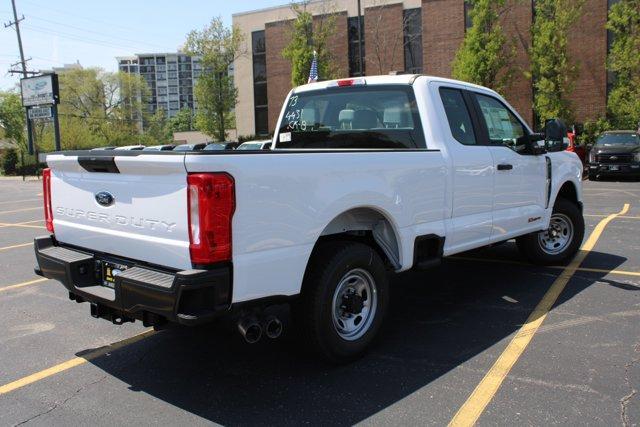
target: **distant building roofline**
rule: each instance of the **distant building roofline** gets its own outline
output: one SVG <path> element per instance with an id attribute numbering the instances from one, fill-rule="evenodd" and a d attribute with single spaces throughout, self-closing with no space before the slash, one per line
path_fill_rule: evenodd
<path id="1" fill-rule="evenodd" d="M 254 14 L 256 13 L 260 13 L 272 11 L 280 9 L 288 9 L 291 7 L 291 3 L 287 3 L 282 5 L 277 6 L 273 6 L 257 9 L 241 12 L 239 12 L 232 14 L 232 18 L 235 17 Z M 308 2 L 308 6 L 316 3 L 323 3 L 324 0 L 316 0 Z"/>

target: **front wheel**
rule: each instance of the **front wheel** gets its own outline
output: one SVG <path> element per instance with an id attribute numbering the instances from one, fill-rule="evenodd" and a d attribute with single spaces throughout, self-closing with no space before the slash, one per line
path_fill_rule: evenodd
<path id="1" fill-rule="evenodd" d="M 325 359 L 335 363 L 345 363 L 360 357 L 367 349 L 377 334 L 385 314 L 388 302 L 388 283 L 383 262 L 375 250 L 367 245 L 355 242 L 326 242 L 314 251 L 304 282 L 302 295 L 295 309 L 303 339 L 307 341 L 313 351 Z"/>
<path id="2" fill-rule="evenodd" d="M 554 206 L 548 229 L 516 238 L 517 245 L 522 254 L 533 263 L 543 265 L 564 264 L 574 257 L 578 250 L 584 236 L 584 220 L 579 208 L 574 203 L 562 198 L 558 198 Z"/>

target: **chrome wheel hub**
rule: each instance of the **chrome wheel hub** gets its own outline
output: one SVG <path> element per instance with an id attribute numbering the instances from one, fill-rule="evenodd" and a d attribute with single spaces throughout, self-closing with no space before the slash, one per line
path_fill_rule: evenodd
<path id="1" fill-rule="evenodd" d="M 346 273 L 339 282 L 333 295 L 332 308 L 332 313 L 333 325 L 340 337 L 351 342 L 363 336 L 369 329 L 375 317 L 377 306 L 377 293 L 375 281 L 371 275 L 366 270 L 360 269 L 353 269 Z"/>
<path id="2" fill-rule="evenodd" d="M 554 213 L 551 218 L 549 228 L 539 233 L 538 238 L 541 248 L 546 254 L 555 255 L 561 253 L 569 246 L 573 238 L 574 231 L 573 224 L 569 218 L 566 215 L 558 213 Z"/>

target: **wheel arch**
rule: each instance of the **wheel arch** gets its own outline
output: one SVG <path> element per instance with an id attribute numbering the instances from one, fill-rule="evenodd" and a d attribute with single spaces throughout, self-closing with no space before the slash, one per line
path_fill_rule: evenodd
<path id="1" fill-rule="evenodd" d="M 335 216 L 323 229 L 316 240 L 307 265 L 311 260 L 316 249 L 323 242 L 329 240 L 345 240 L 358 241 L 372 246 L 378 253 L 389 267 L 395 270 L 399 269 L 402 263 L 402 247 L 397 227 L 388 214 L 381 209 L 369 206 L 361 206 L 351 208 Z"/>
<path id="2" fill-rule="evenodd" d="M 573 203 L 579 208 L 581 213 L 583 208 L 582 204 L 581 199 L 579 195 L 579 191 L 575 183 L 571 180 L 566 180 L 560 187 L 550 207 L 552 208 L 558 198 L 560 197 Z"/>

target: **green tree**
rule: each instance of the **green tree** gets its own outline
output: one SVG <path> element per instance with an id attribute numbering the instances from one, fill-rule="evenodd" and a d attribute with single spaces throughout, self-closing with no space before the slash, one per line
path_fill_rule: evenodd
<path id="1" fill-rule="evenodd" d="M 533 79 L 534 95 L 534 112 L 539 123 L 543 123 L 548 119 L 558 117 L 570 123 L 573 119 L 573 108 L 568 96 L 573 92 L 574 82 L 579 73 L 578 64 L 574 63 L 568 54 L 568 35 L 581 13 L 584 0 L 536 0 L 535 5 L 535 17 L 532 29 L 532 44 L 530 51 L 531 69 L 529 75 Z"/>
<path id="2" fill-rule="evenodd" d="M 139 75 L 124 73 L 106 73 L 98 68 L 72 70 L 62 73 L 59 78 L 61 103 L 59 109 L 62 144 L 64 149 L 77 148 L 78 143 L 84 145 L 78 137 L 87 138 L 87 130 L 91 136 L 88 140 L 95 146 L 104 145 L 124 145 L 138 142 L 145 113 L 143 106 L 150 92 L 147 84 Z M 45 141 L 52 139 L 51 128 L 45 137 Z M 79 126 L 84 126 L 86 130 L 82 130 Z"/>
<path id="3" fill-rule="evenodd" d="M 613 41 L 607 59 L 607 69 L 615 74 L 615 83 L 609 94 L 607 106 L 609 118 L 614 126 L 619 128 L 636 129 L 640 120 L 640 0 L 622 0 L 612 6 L 609 12 L 607 28 L 612 33 Z"/>
<path id="4" fill-rule="evenodd" d="M 463 42 L 457 52 L 454 60 L 452 73 L 454 78 L 489 87 L 500 92 L 508 85 L 513 77 L 512 61 L 515 54 L 515 46 L 505 35 L 499 20 L 501 13 L 505 6 L 505 0 L 467 0 L 472 6 L 469 13 L 473 24 L 467 31 Z"/>
<path id="5" fill-rule="evenodd" d="M 294 87 L 307 83 L 315 50 L 317 55 L 318 71 L 319 78 L 330 79 L 338 77 L 331 46 L 327 43 L 335 31 L 335 15 L 331 13 L 323 13 L 315 18 L 307 9 L 308 0 L 300 3 L 292 3 L 291 8 L 295 15 L 289 35 L 290 43 L 282 50 L 282 57 L 291 61 L 291 82 Z"/>
<path id="6" fill-rule="evenodd" d="M 5 175 L 15 175 L 17 170 L 18 156 L 16 149 L 10 149 L 5 152 L 2 161 L 2 168 Z"/>
<path id="7" fill-rule="evenodd" d="M 0 92 L 0 125 L 4 130 L 4 137 L 13 141 L 23 153 L 27 151 L 25 127 L 26 125 L 25 118 L 25 111 L 21 103 L 20 95 L 14 92 Z"/>
<path id="8" fill-rule="evenodd" d="M 193 130 L 193 114 L 190 108 L 181 108 L 175 116 L 170 119 L 168 125 L 171 132 L 182 132 L 189 131 Z"/>
<path id="9" fill-rule="evenodd" d="M 147 119 L 145 125 L 145 142 L 150 145 L 163 144 L 169 143 L 172 139 L 172 132 L 170 128 L 170 121 L 162 108 L 156 110 L 156 112 Z"/>
<path id="10" fill-rule="evenodd" d="M 185 50 L 190 55 L 200 57 L 202 64 L 202 73 L 195 84 L 194 93 L 198 106 L 195 124 L 198 129 L 220 141 L 226 140 L 227 134 L 226 129 L 233 127 L 234 120 L 232 111 L 236 104 L 237 96 L 237 91 L 232 78 L 229 74 L 229 68 L 238 57 L 243 54 L 242 48 L 244 37 L 237 27 L 227 28 L 220 17 L 212 18 L 210 23 L 200 31 L 194 30 L 189 33 L 185 45 Z"/>

